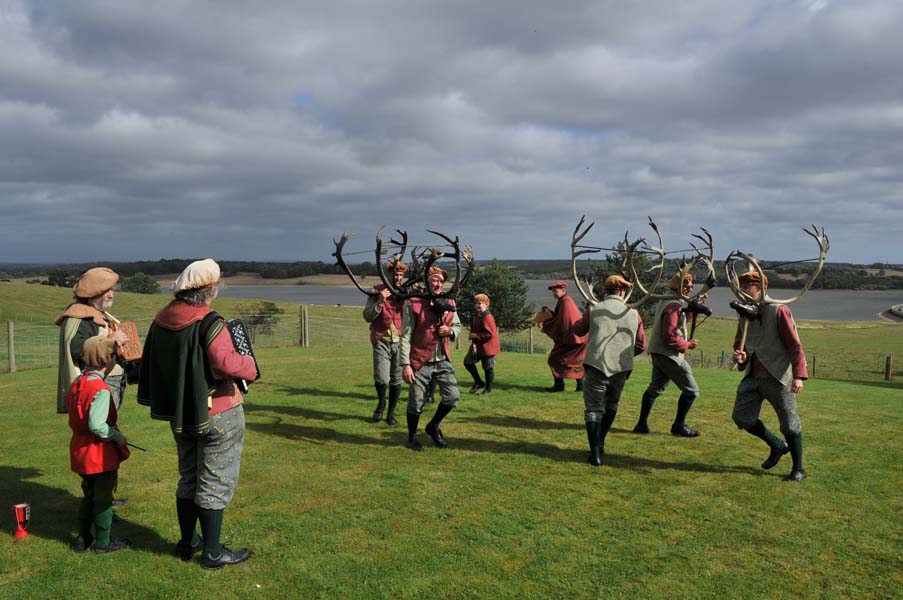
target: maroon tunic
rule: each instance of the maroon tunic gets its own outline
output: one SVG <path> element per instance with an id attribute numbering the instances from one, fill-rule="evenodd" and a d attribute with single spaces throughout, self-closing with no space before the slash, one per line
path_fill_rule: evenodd
<path id="1" fill-rule="evenodd" d="M 571 379 L 582 379 L 584 374 L 583 361 L 586 351 L 586 336 L 577 335 L 576 326 L 582 319 L 582 314 L 574 302 L 569 296 L 565 295 L 558 301 L 552 318 L 542 324 L 542 331 L 553 340 L 554 344 L 553 348 L 549 355 L 548 363 L 555 377 Z"/>
<path id="2" fill-rule="evenodd" d="M 402 327 L 402 312 L 404 300 L 389 296 L 383 303 L 380 311 L 375 320 L 370 323 L 370 343 L 374 344 L 383 339 L 387 334 L 394 323 L 396 331 L 400 334 Z M 380 292 L 387 287 L 381 284 L 373 288 L 373 292 Z"/>
<path id="3" fill-rule="evenodd" d="M 493 315 L 487 310 L 487 311 L 472 318 L 470 333 L 473 335 L 472 342 L 477 347 L 477 356 L 482 359 L 498 355 L 500 351 L 500 346 L 497 328 Z"/>
<path id="4" fill-rule="evenodd" d="M 445 312 L 440 319 L 439 313 L 434 310 L 430 299 L 416 298 L 410 299 L 410 305 L 414 318 L 413 330 L 411 335 L 409 361 L 412 369 L 416 372 L 426 364 L 436 351 L 441 342 L 445 358 L 450 359 L 449 337 L 440 337 L 438 331 L 440 325 L 451 326 L 454 316 L 453 312 Z M 449 303 L 454 304 L 453 299 Z"/>

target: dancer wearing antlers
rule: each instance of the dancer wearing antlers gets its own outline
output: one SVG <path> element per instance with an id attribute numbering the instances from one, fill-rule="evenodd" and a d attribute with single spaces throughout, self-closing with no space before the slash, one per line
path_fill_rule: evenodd
<path id="1" fill-rule="evenodd" d="M 806 357 L 791 313 L 787 305 L 801 298 L 814 282 L 821 271 L 829 248 L 829 240 L 824 231 L 813 226 L 812 231 L 803 230 L 817 241 L 820 251 L 817 267 L 798 295 L 786 300 L 776 300 L 767 295 L 768 280 L 754 256 L 737 251 L 732 252 L 724 264 L 731 288 L 740 302 L 731 302 L 740 317 L 734 343 L 734 361 L 746 374 L 738 386 L 732 417 L 738 427 L 763 440 L 770 447 L 769 455 L 761 465 L 763 469 L 770 469 L 777 465 L 783 455 L 790 452 L 793 462 L 791 471 L 783 480 L 796 483 L 808 477 L 803 465 L 803 444 L 802 429 L 797 409 L 796 395 L 803 391 L 803 383 L 808 377 Z M 780 430 L 785 439 L 781 439 L 768 429 L 759 418 L 763 400 L 768 400 L 778 417 Z M 743 259 L 753 268 L 738 277 L 734 269 L 736 259 Z"/>
<path id="2" fill-rule="evenodd" d="M 633 357 L 643 352 L 646 346 L 642 319 L 639 312 L 625 305 L 625 297 L 634 285 L 619 275 L 611 275 L 604 281 L 605 299 L 591 305 L 575 328 L 577 335 L 589 334 L 584 365 L 586 370 L 583 389 L 586 429 L 590 450 L 589 465 L 600 466 L 606 437 L 616 417 L 622 390 L 632 371 Z"/>
<path id="3" fill-rule="evenodd" d="M 381 422 L 386 406 L 386 394 L 388 389 L 388 410 L 386 414 L 386 422 L 390 425 L 396 425 L 395 411 L 401 394 L 402 370 L 399 357 L 402 322 L 402 309 L 406 300 L 392 296 L 391 290 L 386 285 L 379 285 L 373 288 L 374 294 L 369 296 L 362 316 L 370 325 L 370 339 L 373 349 L 373 363 L 374 381 L 378 402 L 371 419 L 375 423 Z M 385 266 L 396 286 L 401 287 L 407 266 L 399 261 L 390 261 Z"/>
<path id="4" fill-rule="evenodd" d="M 436 447 L 446 448 L 448 444 L 439 426 L 443 420 L 457 404 L 460 397 L 454 369 L 451 362 L 449 341 L 458 337 L 461 325 L 453 301 L 437 298 L 442 292 L 448 273 L 439 267 L 430 267 L 428 281 L 433 298 L 414 297 L 404 306 L 401 345 L 401 361 L 404 381 L 410 385 L 410 390 L 407 411 L 408 437 L 407 447 L 414 451 L 422 451 L 423 447 L 417 439 L 416 434 L 424 403 L 424 397 L 429 384 L 435 380 L 439 389 L 441 399 L 432 420 L 425 426 L 425 431 L 432 439 Z"/>

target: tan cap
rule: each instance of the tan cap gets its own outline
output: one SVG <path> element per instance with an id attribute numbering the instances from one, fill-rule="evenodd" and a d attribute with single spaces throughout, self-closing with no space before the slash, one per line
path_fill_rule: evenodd
<path id="1" fill-rule="evenodd" d="M 119 275 L 110 269 L 103 267 L 97 267 L 88 270 L 82 275 L 73 287 L 73 291 L 76 297 L 86 299 L 93 298 L 102 294 L 113 288 L 119 280 Z"/>
<path id="2" fill-rule="evenodd" d="M 115 349 L 115 341 L 106 337 L 94 336 L 84 342 L 81 360 L 87 367 L 102 368 L 109 364 L 114 359 Z"/>
<path id="3" fill-rule="evenodd" d="M 186 267 L 172 286 L 173 292 L 178 292 L 206 287 L 218 283 L 220 279 L 220 267 L 213 259 L 205 259 L 191 263 Z"/>
<path id="4" fill-rule="evenodd" d="M 632 283 L 620 275 L 616 274 L 614 275 L 608 276 L 604 282 L 604 288 L 606 292 L 613 292 L 621 289 L 628 290 L 634 287 Z"/>

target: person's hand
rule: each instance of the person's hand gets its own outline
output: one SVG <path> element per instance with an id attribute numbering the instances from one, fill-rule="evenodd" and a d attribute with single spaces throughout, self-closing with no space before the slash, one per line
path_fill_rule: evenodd
<path id="1" fill-rule="evenodd" d="M 439 333 L 440 337 L 449 337 L 453 335 L 453 328 L 446 325 L 441 325 L 439 328 Z"/>
<path id="2" fill-rule="evenodd" d="M 688 340 L 688 348 L 691 349 L 695 349 L 698 345 L 698 340 L 694 338 L 695 339 L 692 339 Z"/>
<path id="3" fill-rule="evenodd" d="M 405 365 L 403 368 L 403 372 L 402 374 L 404 382 L 408 384 L 412 384 L 414 380 L 414 373 L 412 367 L 409 365 Z"/>
<path id="4" fill-rule="evenodd" d="M 379 295 L 377 299 L 377 303 L 381 305 L 391 296 L 391 291 L 388 288 L 381 290 Z"/>
<path id="5" fill-rule="evenodd" d="M 746 363 L 748 358 L 746 352 L 738 349 L 734 351 L 733 359 L 735 363 L 744 364 Z"/>
<path id="6" fill-rule="evenodd" d="M 472 340 L 476 340 L 479 334 L 472 332 L 469 334 L 469 339 Z"/>
<path id="7" fill-rule="evenodd" d="M 120 330 L 109 332 L 108 339 L 111 339 L 120 345 L 125 344 L 129 339 L 127 335 L 124 331 Z"/>
<path id="8" fill-rule="evenodd" d="M 803 380 L 794 378 L 792 382 L 791 387 L 791 392 L 795 394 L 801 393 L 803 389 Z"/>

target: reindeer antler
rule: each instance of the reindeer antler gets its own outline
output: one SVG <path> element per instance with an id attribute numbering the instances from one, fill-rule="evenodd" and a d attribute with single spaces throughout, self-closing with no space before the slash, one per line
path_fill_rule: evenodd
<path id="1" fill-rule="evenodd" d="M 741 302 L 755 302 L 759 304 L 767 304 L 788 305 L 800 299 L 811 287 L 821 272 L 830 246 L 829 239 L 823 228 L 812 225 L 812 231 L 803 228 L 804 232 L 815 240 L 819 248 L 818 264 L 798 294 L 788 299 L 773 299 L 766 292 L 764 271 L 757 258 L 750 254 L 734 249 L 725 260 L 725 270 L 731 290 Z M 759 285 L 759 294 L 757 298 L 752 297 L 741 290 L 735 264 L 740 259 L 747 262 L 750 269 L 757 272 L 763 285 Z"/>
<path id="2" fill-rule="evenodd" d="M 577 273 L 577 258 L 581 255 L 600 252 L 600 250 L 593 248 L 577 250 L 577 247 L 579 243 L 588 233 L 594 225 L 594 222 L 590 223 L 582 232 L 580 230 L 586 220 L 583 214 L 572 235 L 571 250 L 572 248 L 572 277 L 579 292 L 588 303 L 595 304 L 600 300 L 594 295 L 592 284 L 588 281 L 586 290 Z"/>
<path id="3" fill-rule="evenodd" d="M 376 250 L 375 248 L 377 270 L 382 282 L 391 293 L 396 296 L 402 293 L 402 289 L 395 285 L 387 275 L 385 271 L 382 259 L 385 251 L 382 249 L 383 241 L 381 236 L 385 226 L 381 226 L 376 235 Z M 396 265 L 403 259 L 407 247 L 408 237 L 406 230 L 399 229 L 395 231 L 402 237 L 401 241 L 390 238 L 389 242 L 400 249 L 391 255 L 391 262 Z"/>
<path id="4" fill-rule="evenodd" d="M 342 256 L 342 252 L 346 243 L 350 239 L 351 234 L 347 232 L 343 232 L 343 233 L 338 241 L 334 240 L 335 248 L 335 252 L 331 255 L 336 258 L 336 263 L 335 268 L 337 269 L 341 268 L 350 278 L 357 289 L 368 296 L 373 296 L 377 294 L 371 290 L 367 290 L 362 287 Z"/>
<path id="5" fill-rule="evenodd" d="M 639 239 L 634 244 L 630 245 L 626 260 L 629 271 L 629 277 L 634 284 L 634 288 L 640 291 L 644 295 L 638 300 L 626 303 L 627 307 L 636 308 L 650 299 L 658 299 L 662 295 L 652 294 L 659 284 L 662 278 L 666 262 L 664 246 L 660 230 L 651 217 L 648 217 L 650 226 L 656 234 L 658 241 L 658 246 L 651 246 L 646 243 L 644 238 Z M 652 285 L 647 289 L 642 282 L 636 269 L 635 260 L 636 248 L 642 242 L 644 251 L 656 254 L 659 258 L 658 263 L 653 265 L 647 272 L 657 272 Z M 627 234 L 625 234 L 625 242 L 627 239 Z"/>

